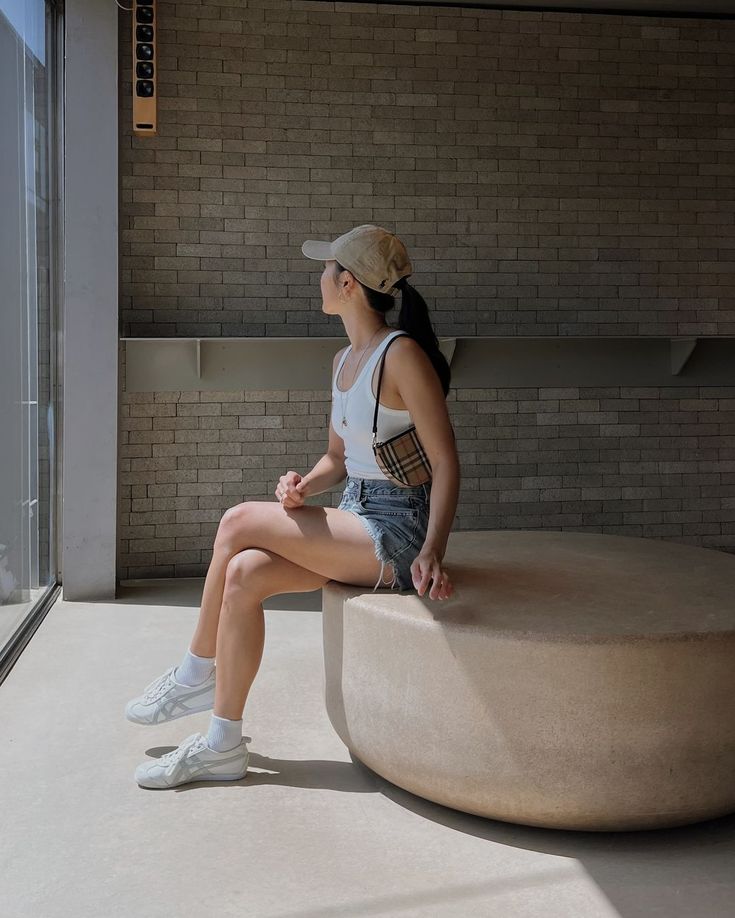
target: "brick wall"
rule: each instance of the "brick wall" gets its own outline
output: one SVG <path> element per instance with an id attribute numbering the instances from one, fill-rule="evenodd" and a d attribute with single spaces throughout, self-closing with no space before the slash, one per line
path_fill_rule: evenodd
<path id="1" fill-rule="evenodd" d="M 735 385 L 728 387 L 536 387 L 451 390 L 447 402 L 457 438 L 462 467 L 460 499 L 453 529 L 564 529 L 656 538 L 735 552 Z M 225 509 L 244 500 L 273 500 L 277 479 L 290 468 L 305 474 L 326 450 L 329 390 L 125 393 L 123 388 L 120 422 L 120 451 L 118 571 L 119 578 L 205 575 L 218 523 Z M 338 506 L 342 488 L 308 498 L 309 505 Z"/>
<path id="2" fill-rule="evenodd" d="M 300 245 L 305 238 L 330 238 L 366 221 L 389 226 L 405 239 L 415 264 L 414 281 L 434 310 L 435 328 L 442 335 L 677 335 L 735 334 L 733 203 L 735 195 L 735 22 L 724 20 L 278 0 L 218 0 L 178 3 L 159 1 L 158 137 L 132 138 L 130 14 L 120 11 L 121 119 L 121 333 L 135 336 L 342 335 L 342 325 L 320 313 L 319 266 L 302 257 Z"/>
<path id="3" fill-rule="evenodd" d="M 344 335 L 342 324 L 322 314 L 318 278 L 321 267 L 300 255 L 304 238 L 331 238 L 364 221 L 390 226 L 406 241 L 438 335 L 735 335 L 733 280 L 735 169 L 735 21 L 278 0 L 218 0 L 181 4 L 159 2 L 159 136 L 140 140 L 130 133 L 130 15 L 120 11 L 121 116 L 120 311 L 123 336 Z M 454 528 L 574 529 L 667 539 L 735 551 L 735 385 L 682 387 L 454 388 L 448 399 L 462 464 L 461 495 Z M 329 391 L 126 393 L 121 369 L 119 578 L 204 574 L 223 510 L 244 499 L 272 500 L 276 479 L 290 468 L 306 472 L 326 449 Z M 336 507 L 341 489 L 309 500 Z"/>

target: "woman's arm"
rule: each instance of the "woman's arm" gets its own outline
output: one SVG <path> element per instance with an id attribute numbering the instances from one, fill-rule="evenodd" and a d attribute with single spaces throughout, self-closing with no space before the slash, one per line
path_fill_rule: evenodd
<path id="1" fill-rule="evenodd" d="M 409 337 L 403 336 L 393 343 L 385 356 L 386 364 L 392 363 L 391 375 L 409 412 L 417 434 L 427 454 L 432 470 L 430 513 L 426 538 L 422 549 L 434 549 L 443 558 L 456 512 L 459 493 L 460 465 L 455 438 L 441 382 L 431 361 L 421 345 Z"/>
<path id="2" fill-rule="evenodd" d="M 302 482 L 305 482 L 305 488 L 300 492 L 306 497 L 322 493 L 330 489 L 345 479 L 346 473 L 344 462 L 337 457 L 327 453 L 315 464 L 311 471 L 302 477 Z"/>
<path id="3" fill-rule="evenodd" d="M 449 459 L 441 463 L 432 463 L 432 481 L 430 503 L 430 512 L 427 531 L 422 550 L 433 549 L 443 558 L 456 512 L 459 490 L 460 473 L 458 460 Z"/>

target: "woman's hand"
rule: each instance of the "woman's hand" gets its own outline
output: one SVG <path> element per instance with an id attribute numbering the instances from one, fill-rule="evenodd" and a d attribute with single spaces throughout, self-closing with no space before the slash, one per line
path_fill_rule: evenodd
<path id="1" fill-rule="evenodd" d="M 423 596 L 431 580 L 432 584 L 429 594 L 430 599 L 447 599 L 453 594 L 453 588 L 447 572 L 442 570 L 441 564 L 442 556 L 435 549 L 422 549 L 411 565 L 411 575 L 419 596 Z"/>
<path id="2" fill-rule="evenodd" d="M 290 470 L 284 475 L 279 478 L 279 482 L 275 491 L 275 495 L 285 508 L 292 509 L 298 508 L 303 506 L 305 501 L 307 484 L 299 473 Z"/>

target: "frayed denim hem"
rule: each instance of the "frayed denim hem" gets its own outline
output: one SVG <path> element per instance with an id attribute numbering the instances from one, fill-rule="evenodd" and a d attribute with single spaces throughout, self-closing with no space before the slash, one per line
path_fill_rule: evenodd
<path id="1" fill-rule="evenodd" d="M 402 554 L 410 549 L 415 541 L 415 536 L 407 545 L 396 552 L 393 556 L 389 556 L 385 550 L 383 545 L 380 531 L 373 527 L 369 519 L 354 509 L 344 508 L 362 521 L 364 527 L 370 536 L 373 543 L 375 556 L 381 563 L 380 573 L 372 592 L 374 592 L 380 588 L 384 588 L 392 590 L 397 589 L 401 592 L 408 592 L 415 589 L 414 585 L 406 586 L 399 583 L 399 573 L 398 560 Z M 393 564 L 394 572 L 393 579 L 389 585 L 384 579 L 384 569 L 387 564 Z"/>
<path id="2" fill-rule="evenodd" d="M 383 583 L 384 569 L 386 563 L 393 563 L 391 562 L 381 561 L 381 570 L 377 581 L 371 592 L 375 592 Z M 389 589 L 393 590 L 397 582 L 397 571 L 394 565 L 394 575 L 393 580 L 390 585 Z"/>

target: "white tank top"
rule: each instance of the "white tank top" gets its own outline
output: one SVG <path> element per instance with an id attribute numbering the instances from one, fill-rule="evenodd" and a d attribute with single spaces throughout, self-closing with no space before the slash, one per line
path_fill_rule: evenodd
<path id="1" fill-rule="evenodd" d="M 337 379 L 351 347 L 346 348 L 339 362 L 332 384 L 332 401 L 331 420 L 334 431 L 344 440 L 346 474 L 353 477 L 389 480 L 376 463 L 372 448 L 372 430 L 379 370 L 375 372 L 375 379 L 372 383 L 373 372 L 376 368 L 385 348 L 392 339 L 404 332 L 396 330 L 385 337 L 367 359 L 350 389 L 344 392 L 337 387 Z M 377 438 L 379 442 L 407 429 L 412 422 L 408 410 L 391 408 L 381 403 L 378 410 L 377 427 Z M 349 426 L 342 426 L 343 408 L 343 399 L 347 399 L 345 415 Z M 381 393 L 385 385 L 385 369 L 381 385 Z"/>

